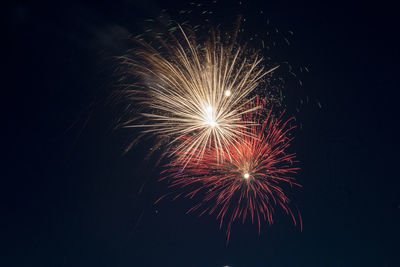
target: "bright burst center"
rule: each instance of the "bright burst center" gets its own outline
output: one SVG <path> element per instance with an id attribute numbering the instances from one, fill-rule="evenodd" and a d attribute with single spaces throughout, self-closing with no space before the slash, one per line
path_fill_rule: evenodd
<path id="1" fill-rule="evenodd" d="M 205 120 L 205 124 L 208 125 L 213 128 L 218 125 L 217 124 L 217 123 L 214 118 L 213 114 L 213 110 L 212 106 L 208 106 L 206 109 Z"/>
<path id="2" fill-rule="evenodd" d="M 250 176 L 249 173 L 245 173 L 244 176 L 245 179 L 249 179 Z"/>
<path id="3" fill-rule="evenodd" d="M 225 92 L 225 96 L 229 97 L 231 95 L 231 91 L 230 90 L 226 90 Z"/>
<path id="4" fill-rule="evenodd" d="M 211 121 L 208 123 L 211 127 L 215 127 L 216 126 L 216 122 L 215 121 Z"/>

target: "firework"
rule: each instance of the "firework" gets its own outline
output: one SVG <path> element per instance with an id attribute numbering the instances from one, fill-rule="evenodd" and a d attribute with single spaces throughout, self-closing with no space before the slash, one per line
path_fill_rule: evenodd
<path id="1" fill-rule="evenodd" d="M 192 198 L 197 195 L 202 195 L 203 200 L 187 212 L 198 211 L 202 214 L 215 214 L 220 222 L 220 228 L 227 221 L 227 241 L 229 241 L 231 226 L 236 219 L 240 220 L 244 223 L 248 217 L 252 222 L 256 221 L 260 233 L 261 222 L 266 221 L 272 225 L 274 210 L 278 207 L 282 208 L 293 220 L 296 225 L 296 219 L 289 206 L 290 201 L 285 192 L 284 186 L 299 186 L 292 177 L 299 168 L 293 167 L 295 155 L 286 153 L 292 139 L 287 135 L 295 127 L 289 125 L 291 120 L 282 121 L 282 116 L 274 117 L 271 109 L 265 109 L 266 101 L 258 98 L 247 108 L 260 107 L 256 111 L 242 115 L 244 123 L 251 123 L 249 127 L 240 129 L 241 133 L 239 137 L 240 142 L 230 148 L 229 157 L 226 151 L 219 151 L 220 147 L 216 146 L 208 148 L 204 151 L 204 156 L 200 158 L 195 156 L 183 169 L 180 161 L 175 160 L 167 165 L 162 180 L 169 180 L 171 188 L 178 192 L 174 199 L 182 196 Z M 222 160 L 216 160 L 217 151 L 221 156 Z"/>
<path id="2" fill-rule="evenodd" d="M 194 35 L 186 34 L 183 29 L 179 26 L 181 38 L 173 38 L 172 42 L 162 41 L 161 48 L 157 49 L 141 41 L 141 48 L 134 51 L 131 56 L 122 57 L 124 62 L 128 68 L 128 73 L 141 82 L 130 86 L 127 92 L 131 100 L 137 101 L 143 109 L 139 116 L 134 116 L 125 123 L 126 127 L 140 127 L 143 133 L 148 133 L 167 138 L 168 142 L 173 148 L 173 154 L 178 156 L 180 161 L 187 163 L 194 156 L 200 159 L 208 147 L 218 147 L 216 158 L 220 159 L 220 153 L 229 153 L 229 148 L 237 146 L 238 136 L 243 133 L 242 129 L 248 127 L 241 119 L 242 115 L 253 111 L 258 107 L 246 108 L 246 99 L 250 94 L 260 83 L 265 75 L 278 67 L 265 71 L 263 65 L 263 59 L 255 53 L 250 54 L 247 50 L 236 43 L 235 38 L 229 42 L 223 41 L 218 33 L 211 31 L 209 40 L 199 45 Z"/>

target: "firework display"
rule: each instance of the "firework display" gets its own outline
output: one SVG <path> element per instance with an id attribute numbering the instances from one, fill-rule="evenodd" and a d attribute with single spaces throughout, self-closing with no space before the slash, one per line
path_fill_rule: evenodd
<path id="1" fill-rule="evenodd" d="M 285 152 L 292 139 L 288 137 L 288 133 L 292 130 L 294 126 L 289 126 L 290 120 L 282 120 L 281 116 L 273 118 L 272 111 L 265 108 L 266 100 L 261 101 L 258 97 L 249 107 L 259 107 L 255 112 L 243 115 L 243 123 L 250 123 L 251 127 L 241 128 L 238 138 L 238 145 L 229 147 L 230 153 L 219 151 L 221 147 L 215 146 L 206 149 L 203 157 L 193 158 L 184 168 L 179 160 L 174 160 L 167 164 L 162 180 L 169 180 L 170 188 L 177 189 L 175 198 L 182 196 L 191 198 L 201 193 L 203 200 L 188 211 L 190 212 L 198 210 L 200 214 L 215 214 L 220 222 L 220 228 L 227 220 L 227 239 L 229 239 L 232 222 L 237 219 L 245 222 L 248 217 L 252 222 L 256 221 L 260 230 L 262 220 L 272 223 L 275 207 L 282 208 L 293 220 L 296 225 L 296 219 L 289 205 L 290 201 L 284 192 L 283 185 L 299 186 L 291 176 L 299 169 L 292 166 L 296 155 Z M 217 153 L 221 154 L 222 160 L 217 160 Z"/>
<path id="2" fill-rule="evenodd" d="M 133 99 L 137 100 L 145 109 L 140 116 L 126 122 L 126 127 L 140 127 L 144 133 L 150 133 L 167 138 L 170 145 L 174 145 L 174 150 L 181 160 L 187 162 L 196 152 L 201 156 L 209 145 L 218 145 L 221 151 L 229 152 L 228 148 L 235 144 L 237 135 L 241 133 L 241 128 L 246 127 L 241 120 L 241 115 L 254 111 L 255 108 L 245 108 L 248 96 L 259 84 L 261 79 L 278 67 L 265 71 L 262 64 L 262 59 L 255 53 L 246 56 L 246 51 L 233 41 L 228 44 L 224 43 L 219 34 L 213 32 L 210 39 L 203 44 L 197 44 L 195 37 L 189 37 L 181 27 L 182 42 L 175 38 L 172 44 L 162 43 L 167 55 L 162 54 L 147 44 L 143 44 L 144 49 L 135 50 L 133 57 L 124 57 L 124 63 L 128 66 L 130 74 L 139 77 L 142 82 L 127 91 Z"/>
<path id="3" fill-rule="evenodd" d="M 292 218 L 295 225 L 299 223 L 302 228 L 300 213 L 292 210 L 286 190 L 294 186 L 301 186 L 292 178 L 298 169 L 294 164 L 295 154 L 286 151 L 292 140 L 290 133 L 294 127 L 292 119 L 284 120 L 282 115 L 276 116 L 271 107 L 275 104 L 268 98 L 262 98 L 254 94 L 255 89 L 259 87 L 265 77 L 277 68 L 265 69 L 263 58 L 256 52 L 250 53 L 246 47 L 238 44 L 235 38 L 225 41 L 218 32 L 210 30 L 209 38 L 203 42 L 199 41 L 192 32 L 188 33 L 178 26 L 180 30 L 178 38 L 175 34 L 168 40 L 163 40 L 157 49 L 143 41 L 139 41 L 140 48 L 136 49 L 130 54 L 121 58 L 128 74 L 135 78 L 135 83 L 130 84 L 124 94 L 141 109 L 125 122 L 123 126 L 140 129 L 142 135 L 148 134 L 156 136 L 167 144 L 165 155 L 168 160 L 160 180 L 168 182 L 170 191 L 161 197 L 156 203 L 167 196 L 174 195 L 173 199 L 184 197 L 200 199 L 188 212 L 196 211 L 202 214 L 216 215 L 220 226 L 227 225 L 227 241 L 229 241 L 232 225 L 235 220 L 256 222 L 260 233 L 263 220 L 272 225 L 275 210 L 280 207 Z"/>

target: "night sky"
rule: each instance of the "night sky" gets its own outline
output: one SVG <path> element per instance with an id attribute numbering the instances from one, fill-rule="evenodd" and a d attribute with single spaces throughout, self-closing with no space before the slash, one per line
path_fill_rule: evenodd
<path id="1" fill-rule="evenodd" d="M 278 28 L 295 33 L 286 57 L 295 65 L 309 66 L 310 72 L 302 76 L 303 86 L 295 89 L 287 85 L 287 107 L 303 125 L 297 130 L 291 151 L 296 152 L 301 170 L 296 177 L 303 187 L 291 194 L 302 215 L 304 227 L 302 233 L 283 212 L 276 212 L 273 226 L 264 225 L 259 236 L 255 224 L 234 224 L 230 243 L 226 245 L 225 231 L 219 229 L 214 216 L 185 215 L 192 202 L 182 199 L 173 202 L 166 200 L 155 206 L 154 201 L 167 190 L 166 185 L 159 182 L 161 166 L 156 166 L 157 156 L 145 159 L 153 140 L 144 140 L 124 156 L 123 152 L 133 132 L 114 128 L 120 109 L 105 100 L 115 88 L 115 56 L 122 55 L 129 47 L 128 36 L 141 33 L 143 20 L 157 15 L 165 7 L 172 18 L 188 5 L 169 1 L 127 1 L 91 2 L 76 3 L 64 2 L 44 3 L 16 1 L 3 6 L 2 79 L 2 114 L 6 125 L 2 137 L 1 214 L 2 266 L 232 266 L 399 266 L 400 187 L 398 149 L 399 32 L 398 12 L 395 5 L 381 1 L 353 3 L 345 1 L 288 4 L 281 1 L 245 1 L 239 6 L 224 0 L 214 8 L 220 23 L 230 25 L 239 14 L 249 18 L 261 10 Z M 248 29 L 255 32 L 263 30 L 264 24 L 249 24 Z M 310 100 L 295 111 L 300 98 Z M 200 19 L 193 15 L 193 24 Z"/>

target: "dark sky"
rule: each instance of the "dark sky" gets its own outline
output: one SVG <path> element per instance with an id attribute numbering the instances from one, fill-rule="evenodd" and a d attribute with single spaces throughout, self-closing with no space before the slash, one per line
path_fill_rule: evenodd
<path id="1" fill-rule="evenodd" d="M 241 9 L 226 1 L 215 10 L 222 22 L 228 24 L 239 14 L 250 16 L 260 10 L 282 29 L 291 30 L 296 34 L 288 56 L 294 64 L 310 66 L 310 73 L 304 76 L 302 90 L 288 94 L 288 110 L 292 108 L 298 97 L 309 97 L 311 102 L 303 105 L 297 117 L 302 123 L 302 130 L 298 131 L 292 148 L 300 161 L 301 172 L 296 176 L 304 188 L 295 192 L 294 199 L 302 214 L 304 229 L 300 232 L 283 213 L 276 213 L 274 225 L 263 227 L 259 237 L 255 226 L 247 225 L 234 225 L 230 244 L 226 246 L 225 231 L 219 230 L 214 217 L 185 215 L 189 203 L 183 200 L 173 202 L 165 201 L 155 207 L 153 203 L 167 188 L 158 182 L 160 168 L 155 166 L 156 159 L 143 160 L 152 141 L 144 141 L 127 154 L 122 155 L 129 133 L 112 129 L 119 110 L 103 102 L 113 88 L 113 56 L 121 55 L 127 48 L 126 39 L 129 33 L 140 33 L 142 19 L 157 15 L 165 7 L 172 16 L 186 5 L 168 1 L 125 1 L 102 3 L 43 3 L 16 1 L 3 7 L 3 65 L 2 108 L 6 126 L 3 132 L 1 202 L 2 242 L 1 266 L 290 266 L 399 266 L 400 184 L 398 170 L 397 115 L 399 82 L 399 32 L 398 13 L 395 5 L 380 1 L 355 3 L 351 1 L 289 4 L 278 1 L 244 1 Z M 249 28 L 256 32 L 265 26 L 254 24 Z"/>

